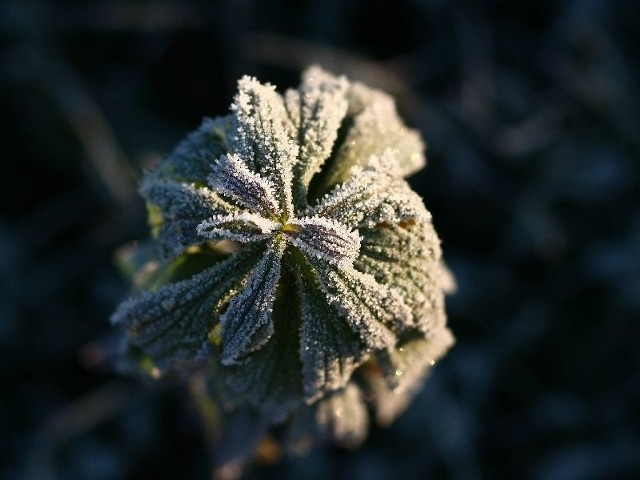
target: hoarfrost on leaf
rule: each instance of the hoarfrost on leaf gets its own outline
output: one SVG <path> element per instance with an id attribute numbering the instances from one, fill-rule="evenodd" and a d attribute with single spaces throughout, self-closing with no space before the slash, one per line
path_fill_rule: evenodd
<path id="1" fill-rule="evenodd" d="M 360 237 L 357 232 L 350 230 L 336 220 L 318 216 L 306 217 L 289 222 L 289 241 L 309 256 L 334 265 L 346 267 L 351 266 L 359 252 L 360 242 Z"/>
<path id="2" fill-rule="evenodd" d="M 404 125 L 391 98 L 384 93 L 331 74 L 316 66 L 304 71 L 300 87 L 280 95 L 273 86 L 245 76 L 240 81 L 228 116 L 206 121 L 141 181 L 141 194 L 146 198 L 157 259 L 150 263 L 157 272 L 138 284 L 142 290 L 121 304 L 112 319 L 129 331 L 129 343 L 145 352 L 160 370 L 180 370 L 184 364 L 204 373 L 212 401 L 239 419 L 257 418 L 262 430 L 285 423 L 292 437 L 308 435 L 354 447 L 364 440 L 368 427 L 367 403 L 379 422 L 389 422 L 404 408 L 431 368 L 454 342 L 445 322 L 444 296 L 453 283 L 442 261 L 440 243 L 422 200 L 403 178 L 424 165 L 424 146 L 417 132 Z"/>
<path id="3" fill-rule="evenodd" d="M 250 212 L 243 212 L 238 214 L 215 215 L 208 219 L 203 221 L 197 225 L 196 230 L 197 234 L 210 239 L 225 239 L 237 241 L 243 243 L 255 242 L 269 238 L 274 231 L 278 228 L 278 223 Z"/>
<path id="4" fill-rule="evenodd" d="M 280 208 L 276 199 L 275 187 L 271 181 L 262 177 L 259 173 L 250 170 L 242 159 L 238 155 L 230 154 L 221 157 L 213 166 L 213 173 L 208 176 L 209 183 L 214 190 L 252 212 L 266 216 L 277 216 L 280 212 Z"/>
<path id="5" fill-rule="evenodd" d="M 232 299 L 226 311 L 219 319 L 222 326 L 222 353 L 221 360 L 223 364 L 236 364 L 240 358 L 257 349 L 265 343 L 273 333 L 273 323 L 271 319 L 276 290 L 280 276 L 280 264 L 285 242 L 277 238 L 269 243 L 265 254 L 252 273 L 244 289 Z"/>
<path id="6" fill-rule="evenodd" d="M 335 143 L 340 125 L 347 111 L 348 103 L 346 96 L 348 88 L 348 82 L 345 77 L 336 77 L 324 71 L 318 67 L 311 67 L 304 72 L 300 88 L 296 90 L 288 90 L 285 95 L 285 103 L 291 119 L 298 131 L 297 139 L 300 149 L 299 156 L 294 168 L 296 191 L 296 199 L 301 206 L 307 199 L 309 185 L 313 177 L 328 159 Z"/>
<path id="7" fill-rule="evenodd" d="M 256 262 L 256 251 L 248 248 L 187 279 L 174 283 L 169 283 L 161 287 L 156 292 L 146 291 L 122 303 L 111 319 L 114 323 L 123 324 L 128 330 L 131 343 L 141 348 L 152 357 L 161 369 L 182 361 L 192 359 L 197 356 L 210 331 L 219 320 L 218 316 L 231 293 L 244 283 L 247 275 Z"/>
<path id="8" fill-rule="evenodd" d="M 188 184 L 171 181 L 163 182 L 153 182 L 147 181 L 142 184 L 141 193 L 147 201 L 151 210 L 158 213 L 148 219 L 163 259 L 180 254 L 189 246 L 204 242 L 204 239 L 198 238 L 196 229 L 203 217 L 211 216 L 219 212 L 233 211 L 234 207 L 207 188 L 199 188 L 192 184 Z"/>
<path id="9" fill-rule="evenodd" d="M 357 166 L 352 167 L 351 176 L 345 183 L 338 185 L 323 197 L 317 205 L 309 209 L 309 213 L 338 220 L 353 228 L 357 228 L 429 221 L 430 217 L 419 196 L 412 191 L 407 183 L 393 174 L 393 170 L 397 156 L 392 150 L 386 149 L 381 157 L 371 156 L 363 167 Z"/>

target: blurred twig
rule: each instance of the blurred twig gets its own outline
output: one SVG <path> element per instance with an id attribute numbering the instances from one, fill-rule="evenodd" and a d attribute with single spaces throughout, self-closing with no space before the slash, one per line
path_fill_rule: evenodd
<path id="1" fill-rule="evenodd" d="M 100 388 L 71 404 L 54 413 L 44 422 L 39 435 L 36 436 L 38 443 L 32 451 L 28 459 L 26 479 L 35 480 L 47 480 L 55 478 L 55 467 L 57 450 L 72 439 L 86 432 L 109 419 L 115 417 L 130 406 L 132 402 L 141 397 L 142 387 L 136 387 L 124 381 L 118 381 Z"/>
<path id="2" fill-rule="evenodd" d="M 393 94 L 404 92 L 410 89 L 409 85 L 392 71 L 380 66 L 375 62 L 352 53 L 348 53 L 341 49 L 329 47 L 325 45 L 304 41 L 297 38 L 288 37 L 270 33 L 255 33 L 250 37 L 251 53 L 258 61 L 299 70 L 311 63 L 317 63 L 337 73 L 344 73 L 351 77 L 375 86 Z"/>
<path id="3" fill-rule="evenodd" d="M 27 48 L 35 60 L 40 79 L 53 99 L 58 105 L 65 119 L 81 144 L 92 172 L 99 178 L 114 202 L 125 210 L 136 197 L 134 182 L 135 175 L 106 118 L 79 75 L 75 71 L 54 37 L 50 35 L 43 20 L 47 13 L 40 3 L 21 3 L 15 2 L 10 4 L 10 12 L 22 25 Z"/>
<path id="4" fill-rule="evenodd" d="M 219 20 L 215 23 L 220 33 L 219 39 L 225 66 L 225 86 L 228 91 L 235 91 L 236 82 L 242 75 L 251 73 L 252 67 L 249 52 L 250 46 L 247 41 L 248 33 L 251 28 L 251 23 L 254 7 L 252 0 L 220 0 L 219 5 Z"/>
<path id="5" fill-rule="evenodd" d="M 335 73 L 344 73 L 353 80 L 357 80 L 385 91 L 398 98 L 398 102 L 402 104 L 404 115 L 414 118 L 418 118 L 418 112 L 423 112 L 426 108 L 425 101 L 412 87 L 405 79 L 383 64 L 343 50 L 316 43 L 270 33 L 254 33 L 249 37 L 250 52 L 255 61 L 289 68 L 297 71 L 301 70 L 310 64 L 318 64 Z"/>

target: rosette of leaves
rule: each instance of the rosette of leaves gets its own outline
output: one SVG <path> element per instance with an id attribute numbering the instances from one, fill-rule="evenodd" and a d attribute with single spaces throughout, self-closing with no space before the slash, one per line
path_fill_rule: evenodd
<path id="1" fill-rule="evenodd" d="M 423 144 L 418 133 L 404 126 L 389 95 L 312 67 L 304 72 L 300 87 L 280 95 L 274 87 L 247 76 L 241 79 L 228 116 L 207 120 L 153 170 L 144 174 L 140 192 L 147 202 L 154 252 L 135 275 L 138 292 L 119 306 L 112 320 L 127 330 L 129 344 L 153 364 L 153 372 L 182 372 L 204 378 L 206 395 L 217 414 L 218 460 L 223 463 L 247 455 L 269 428 L 279 425 L 283 441 L 290 446 L 305 440 L 328 439 L 351 447 L 360 444 L 367 432 L 370 408 L 379 423 L 389 423 L 405 406 L 430 369 L 454 342 L 445 324 L 444 295 L 453 283 L 442 263 L 440 245 L 425 205 L 403 178 L 424 166 Z"/>

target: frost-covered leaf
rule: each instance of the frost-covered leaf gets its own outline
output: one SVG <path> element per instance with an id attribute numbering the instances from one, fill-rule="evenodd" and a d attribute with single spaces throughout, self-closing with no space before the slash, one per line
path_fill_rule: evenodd
<path id="1" fill-rule="evenodd" d="M 336 308 L 339 314 L 344 317 L 351 328 L 358 333 L 364 344 L 369 348 L 375 350 L 389 348 L 395 344 L 396 338 L 393 329 L 402 330 L 412 322 L 412 314 L 399 295 L 394 291 L 377 283 L 372 276 L 347 267 L 337 268 L 330 266 L 323 266 L 315 269 L 321 287 L 328 303 Z"/>
<path id="2" fill-rule="evenodd" d="M 213 166 L 213 173 L 208 176 L 208 181 L 212 188 L 220 194 L 228 197 L 239 205 L 247 208 L 253 212 L 269 218 L 275 217 L 281 212 L 276 195 L 275 187 L 271 181 L 250 170 L 239 155 L 229 154 L 221 157 Z"/>
<path id="3" fill-rule="evenodd" d="M 214 119 L 205 118 L 200 127 L 179 144 L 173 152 L 160 162 L 156 168 L 149 172 L 145 172 L 145 181 L 161 182 L 168 181 L 180 182 L 190 184 L 204 185 L 207 177 L 210 172 L 212 161 L 226 152 L 227 146 L 227 140 L 231 130 L 231 117 L 227 116 Z"/>
<path id="4" fill-rule="evenodd" d="M 407 127 L 398 116 L 393 99 L 384 93 L 355 82 L 350 87 L 347 94 L 349 106 L 346 118 L 349 122 L 350 126 L 344 141 L 337 150 L 333 169 L 324 180 L 323 190 L 326 190 L 349 179 L 352 175 L 351 169 L 355 166 L 363 166 L 372 155 L 381 155 L 387 148 L 396 151 L 396 158 L 393 175 L 405 178 L 423 167 L 425 163 L 424 151 L 425 147 L 418 132 Z"/>
<path id="5" fill-rule="evenodd" d="M 274 334 L 262 347 L 247 357 L 244 363 L 226 368 L 226 379 L 237 405 L 245 402 L 261 411 L 272 424 L 280 423 L 296 408 L 302 404 L 302 382 L 301 375 L 302 369 L 299 355 L 298 308 L 295 296 L 291 297 L 291 289 L 294 285 L 294 280 L 288 277 L 281 280 L 271 316 Z"/>
<path id="6" fill-rule="evenodd" d="M 430 222 L 429 223 L 381 228 L 360 229 L 362 239 L 360 255 L 354 264 L 356 269 L 373 275 L 379 283 L 390 286 L 400 293 L 403 299 L 413 312 L 414 326 L 425 332 L 438 328 L 444 324 L 446 318 L 444 310 L 444 293 L 442 285 L 446 279 L 441 264 L 440 242 Z"/>
<path id="7" fill-rule="evenodd" d="M 112 317 L 112 322 L 123 325 L 128 330 L 131 343 L 141 348 L 153 358 L 158 367 L 162 369 L 182 360 L 195 358 L 207 340 L 207 335 L 217 322 L 220 310 L 236 289 L 241 286 L 256 261 L 256 250 L 248 248 L 188 279 L 166 285 L 153 292 L 145 292 L 122 303 Z"/>
<path id="8" fill-rule="evenodd" d="M 350 228 L 372 227 L 378 225 L 382 226 L 400 223 L 429 221 L 430 216 L 424 206 L 420 197 L 412 191 L 407 183 L 391 174 L 392 166 L 396 155 L 390 150 L 386 150 L 381 157 L 374 156 L 370 157 L 364 168 L 355 166 L 349 180 L 345 183 L 337 186 L 322 198 L 317 205 L 309 209 L 307 214 L 328 217 L 339 221 Z"/>
<path id="9" fill-rule="evenodd" d="M 311 258 L 327 262 L 337 266 L 351 266 L 359 251 L 360 243 L 360 237 L 356 231 L 351 231 L 338 221 L 318 216 L 313 217 L 305 217 L 291 221 L 288 226 L 287 237 L 290 242 Z"/>
<path id="10" fill-rule="evenodd" d="M 292 415 L 303 432 L 351 446 L 359 445 L 367 431 L 366 401 L 373 404 L 379 420 L 391 419 L 404 407 L 434 361 L 451 345 L 445 325 L 444 294 L 453 284 L 442 261 L 439 242 L 422 201 L 402 178 L 424 163 L 422 141 L 398 119 L 393 101 L 386 95 L 314 67 L 305 72 L 301 86 L 282 97 L 272 87 L 247 76 L 240 80 L 229 117 L 206 122 L 154 170 L 146 174 L 141 189 L 147 201 L 155 242 L 170 261 L 144 260 L 136 277 L 138 286 L 149 290 L 123 303 L 113 317 L 130 331 L 130 342 L 164 368 L 181 361 L 200 360 L 192 365 L 206 371 L 207 394 L 232 420 L 222 424 L 222 439 L 232 446 L 222 460 L 227 465 L 246 454 L 240 443 L 256 444 L 260 435 L 248 431 L 255 425 L 260 434 L 273 425 L 288 431 Z"/>
<path id="11" fill-rule="evenodd" d="M 299 149 L 296 141 L 296 132 L 285 108 L 283 100 L 272 85 L 259 83 L 255 78 L 245 76 L 238 83 L 238 92 L 231 107 L 235 121 L 235 131 L 230 143 L 230 151 L 237 154 L 246 162 L 247 166 L 271 181 L 275 186 L 281 212 L 287 217 L 294 215 L 291 195 L 292 169 L 298 155 Z"/>
<path id="12" fill-rule="evenodd" d="M 276 291 L 280 277 L 281 260 L 285 245 L 284 241 L 278 237 L 268 243 L 263 257 L 254 270 L 243 290 L 232 299 L 227 309 L 220 319 L 220 323 L 222 327 L 222 362 L 227 365 L 238 363 L 249 353 L 259 348 L 266 343 L 273 333 L 273 323 L 271 319 Z"/>
<path id="13" fill-rule="evenodd" d="M 298 142 L 300 146 L 299 158 L 294 167 L 294 188 L 298 205 L 305 205 L 307 200 L 307 190 L 313 175 L 317 173 L 329 157 L 337 137 L 340 124 L 346 113 L 348 103 L 345 96 L 348 87 L 348 83 L 345 77 L 336 77 L 318 67 L 311 67 L 304 72 L 301 85 L 298 90 L 288 90 L 285 95 L 286 107 L 293 122 L 298 131 Z"/>
<path id="14" fill-rule="evenodd" d="M 366 357 L 366 346 L 341 315 L 338 315 L 335 308 L 327 304 L 324 294 L 315 283 L 313 277 L 303 274 L 299 268 L 297 281 L 301 304 L 300 351 L 303 372 L 303 388 L 306 401 L 312 402 L 326 393 L 344 387 L 357 367 Z"/>
<path id="15" fill-rule="evenodd" d="M 405 177 L 424 167 L 425 161 L 424 154 L 425 146 L 418 132 L 407 127 L 397 114 L 395 103 L 391 97 L 381 91 L 369 88 L 359 83 L 353 83 L 348 92 L 349 108 L 347 116 L 351 118 L 353 123 L 344 141 L 337 152 L 335 163 L 336 167 L 327 181 L 327 185 L 333 185 L 342 182 L 348 178 L 351 167 L 357 165 L 363 165 L 371 155 L 381 155 L 388 147 L 396 152 L 395 175 Z"/>
<path id="16" fill-rule="evenodd" d="M 205 245 L 201 247 L 194 247 L 190 248 L 182 254 L 178 256 L 162 262 L 155 256 L 146 263 L 142 267 L 135 275 L 133 283 L 137 290 L 154 292 L 166 284 L 176 282 L 187 279 L 207 268 L 212 266 L 227 258 L 230 252 L 224 252 L 218 249 L 218 245 Z"/>
<path id="17" fill-rule="evenodd" d="M 243 243 L 248 243 L 263 240 L 269 238 L 273 232 L 280 228 L 281 224 L 255 214 L 247 212 L 243 212 L 238 214 L 222 215 L 215 215 L 199 224 L 196 230 L 198 235 L 210 239 L 228 239 Z"/>
<path id="18" fill-rule="evenodd" d="M 189 246 L 203 243 L 204 239 L 196 234 L 196 227 L 203 219 L 222 212 L 235 211 L 234 207 L 207 188 L 198 188 L 191 184 L 180 183 L 172 181 L 160 182 L 148 177 L 142 184 L 141 193 L 148 203 L 150 210 L 149 220 L 158 246 L 160 257 L 165 258 L 180 254 Z"/>

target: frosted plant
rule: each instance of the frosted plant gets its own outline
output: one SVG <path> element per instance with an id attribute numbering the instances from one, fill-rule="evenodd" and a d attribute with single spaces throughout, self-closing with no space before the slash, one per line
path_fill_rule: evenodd
<path id="1" fill-rule="evenodd" d="M 222 412 L 218 460 L 222 463 L 246 456 L 268 428 L 284 424 L 284 442 L 292 447 L 303 440 L 328 439 L 352 447 L 362 442 L 368 427 L 367 403 L 380 423 L 390 423 L 406 405 L 430 369 L 454 342 L 445 324 L 443 296 L 453 283 L 442 264 L 439 242 L 427 210 L 403 178 L 424 166 L 423 145 L 418 134 L 402 124 L 390 96 L 311 66 L 304 72 L 300 88 L 279 95 L 272 86 L 244 76 L 240 81 L 229 116 L 206 121 L 142 180 L 141 192 L 147 203 L 157 259 L 146 262 L 135 278 L 140 292 L 120 305 L 112 320 L 126 328 L 131 346 L 146 355 L 155 372 L 176 371 L 205 377 L 207 398 Z"/>

